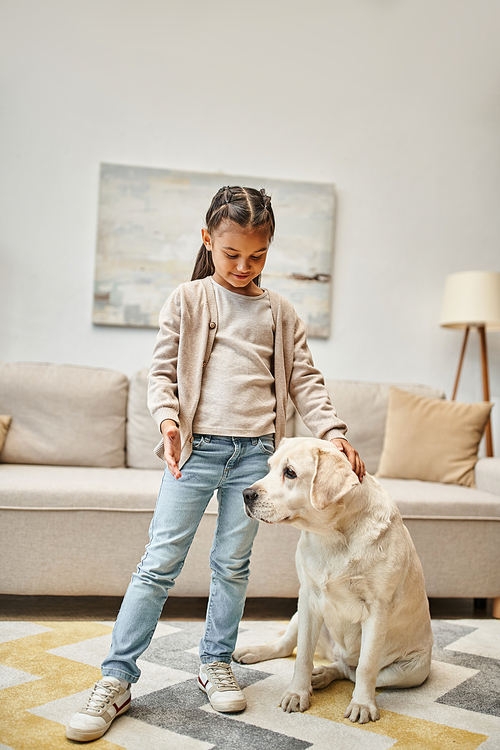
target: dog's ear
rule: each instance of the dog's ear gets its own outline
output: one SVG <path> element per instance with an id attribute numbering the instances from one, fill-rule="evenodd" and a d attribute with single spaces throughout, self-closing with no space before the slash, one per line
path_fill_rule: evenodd
<path id="1" fill-rule="evenodd" d="M 313 507 L 322 511 L 327 505 L 340 499 L 359 484 L 359 480 L 345 457 L 336 455 L 330 451 L 318 449 L 316 456 L 315 471 L 311 486 L 310 500 Z"/>

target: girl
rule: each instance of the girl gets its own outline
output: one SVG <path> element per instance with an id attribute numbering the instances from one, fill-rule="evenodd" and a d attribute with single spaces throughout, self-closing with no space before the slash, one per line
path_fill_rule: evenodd
<path id="1" fill-rule="evenodd" d="M 242 491 L 266 475 L 268 459 L 284 434 L 289 395 L 314 435 L 334 442 L 346 455 L 361 480 L 366 470 L 358 454 L 345 439 L 346 425 L 337 418 L 320 373 L 314 368 L 306 339 L 306 330 L 290 303 L 278 294 L 260 288 L 259 282 L 275 227 L 271 199 L 263 190 L 224 186 L 213 198 L 202 234 L 203 241 L 190 282 L 181 285 L 171 294 L 160 314 L 160 326 L 149 376 L 148 405 L 163 437 L 155 452 L 164 458 L 166 466 L 150 531 L 150 542 L 128 588 L 113 631 L 111 650 L 102 665 L 103 679 L 96 683 L 85 707 L 71 718 L 66 730 L 67 738 L 82 741 L 95 740 L 106 732 L 114 718 L 130 708 L 130 686 L 141 676 L 136 662 L 150 643 L 169 591 L 179 573 L 210 498 L 217 490 L 218 518 L 210 559 L 212 574 L 204 635 L 200 643 L 199 687 L 206 692 L 213 708 L 222 712 L 242 711 L 247 702 L 235 679 L 230 665 L 244 604 L 249 572 L 249 560 L 258 522 L 245 516 Z"/>

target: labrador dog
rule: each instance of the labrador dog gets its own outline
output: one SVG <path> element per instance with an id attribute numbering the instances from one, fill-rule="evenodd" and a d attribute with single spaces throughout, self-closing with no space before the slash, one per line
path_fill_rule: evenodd
<path id="1" fill-rule="evenodd" d="M 429 674 L 433 641 L 423 573 L 415 548 L 395 503 L 376 480 L 367 473 L 361 484 L 345 455 L 331 442 L 310 438 L 291 438 L 283 441 L 270 461 L 270 473 L 243 492 L 247 516 L 269 523 L 289 523 L 303 530 L 295 553 L 300 586 L 298 609 L 284 635 L 275 643 L 237 649 L 232 657 L 238 662 L 251 663 L 289 656 L 297 645 L 297 656 L 291 684 L 281 699 L 281 708 L 287 712 L 308 710 L 313 688 L 324 688 L 334 680 L 348 678 L 356 684 L 344 717 L 359 723 L 378 720 L 380 716 L 376 701 L 376 687 L 408 688 L 422 684 Z M 312 667 L 316 647 L 332 662 L 330 666 Z"/>

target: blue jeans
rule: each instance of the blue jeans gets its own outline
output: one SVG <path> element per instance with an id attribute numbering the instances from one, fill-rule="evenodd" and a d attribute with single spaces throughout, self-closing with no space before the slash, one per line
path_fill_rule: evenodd
<path id="1" fill-rule="evenodd" d="M 258 523 L 245 515 L 242 491 L 268 473 L 268 458 L 274 451 L 274 435 L 268 435 L 257 438 L 246 438 L 194 435 L 192 454 L 181 470 L 182 477 L 177 480 L 165 469 L 149 534 L 150 541 L 126 592 L 113 630 L 111 650 L 102 665 L 102 676 L 113 676 L 135 683 L 141 674 L 136 662 L 149 645 L 169 592 L 181 570 L 201 519 L 213 493 L 217 491 L 219 508 L 216 529 L 210 556 L 210 565 L 212 572 L 204 635 L 200 643 L 200 657 L 202 664 L 217 661 L 230 662 L 235 646 L 239 623 L 242 617 L 249 574 L 249 561 Z"/>

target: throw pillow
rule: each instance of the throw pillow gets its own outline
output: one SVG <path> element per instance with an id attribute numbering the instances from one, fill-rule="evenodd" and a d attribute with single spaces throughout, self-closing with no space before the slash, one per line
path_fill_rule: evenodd
<path id="1" fill-rule="evenodd" d="M 486 402 L 468 404 L 420 396 L 393 387 L 390 392 L 389 405 L 383 449 L 377 475 L 383 477 L 459 484 L 471 487 L 475 486 L 474 469 L 477 459 L 478 448 L 493 405 Z"/>
<path id="2" fill-rule="evenodd" d="M 11 423 L 12 417 L 5 415 L 0 415 L 0 453 L 2 451 L 7 433 L 8 430 Z"/>

